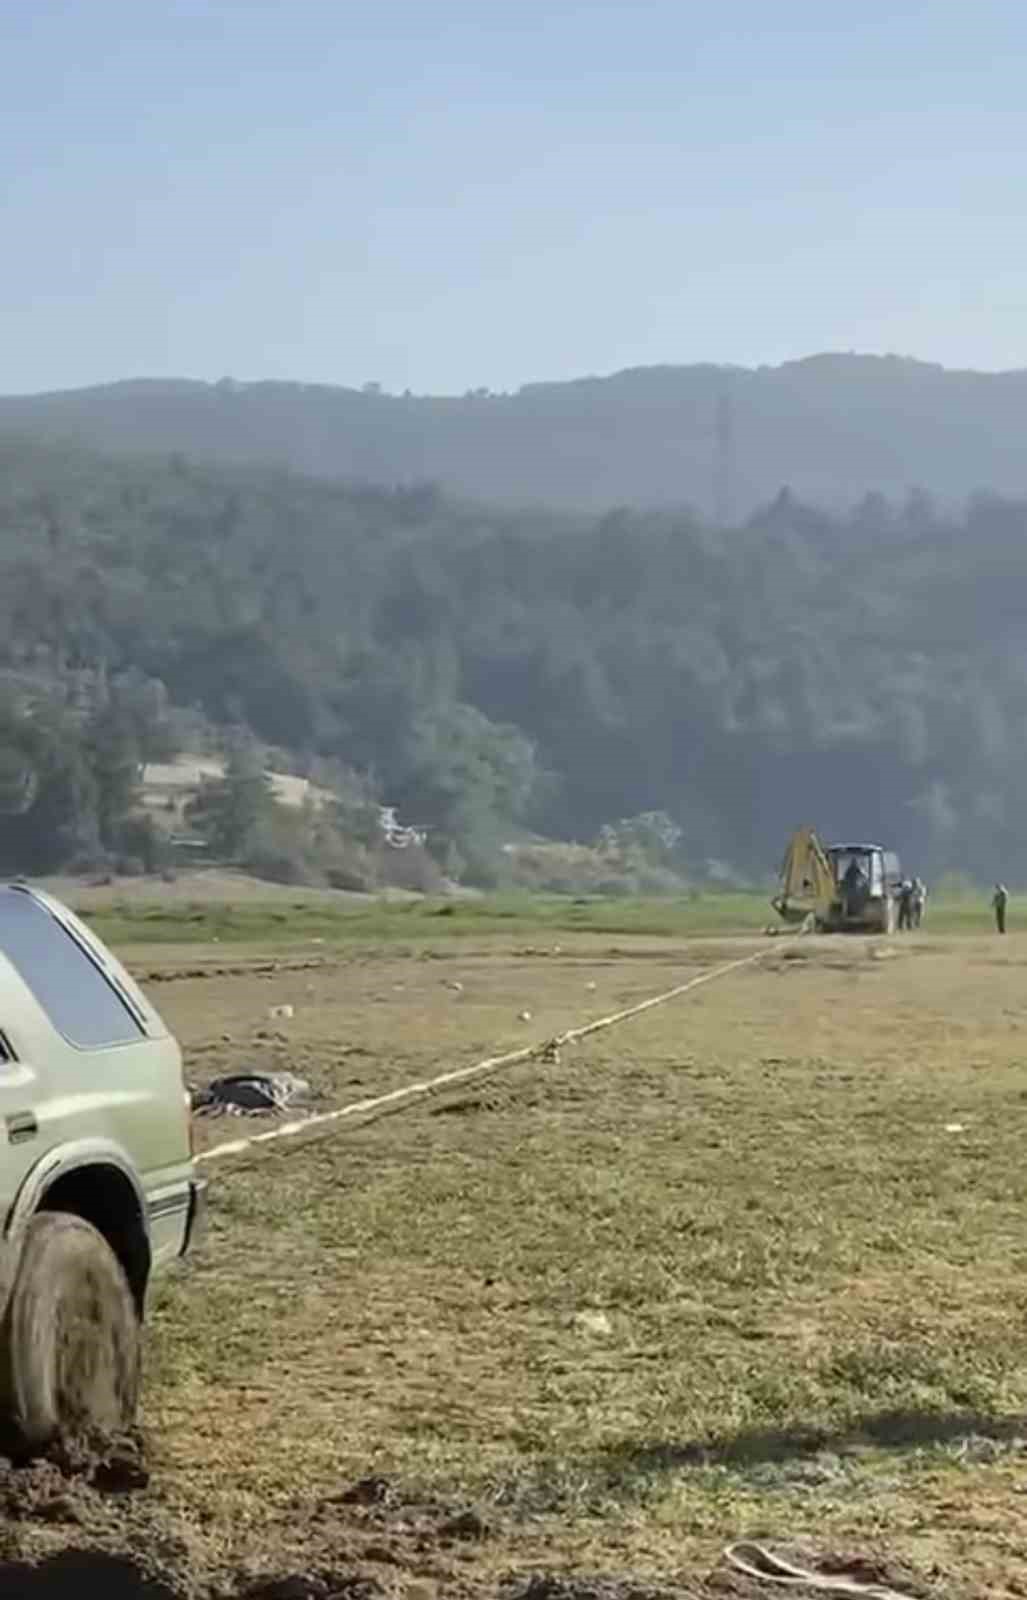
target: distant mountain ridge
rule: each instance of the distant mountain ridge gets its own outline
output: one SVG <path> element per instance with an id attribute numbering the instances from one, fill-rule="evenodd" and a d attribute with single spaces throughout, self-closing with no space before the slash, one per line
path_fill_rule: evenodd
<path id="1" fill-rule="evenodd" d="M 775 367 L 657 366 L 560 382 L 530 383 L 510 395 L 481 390 L 459 397 L 390 395 L 369 384 L 362 389 L 279 381 L 125 380 L 93 388 L 0 398 L 0 430 L 112 451 L 168 453 L 277 466 L 319 477 L 390 485 L 434 482 L 459 495 L 509 504 L 543 503 L 568 508 L 689 504 L 721 521 L 744 516 L 787 484 L 798 497 L 832 507 L 849 506 L 876 490 L 893 497 L 921 488 L 947 501 L 984 489 L 1006 495 L 1027 496 L 1027 452 L 1024 448 L 1027 370 L 982 374 L 889 355 L 821 354 Z"/>

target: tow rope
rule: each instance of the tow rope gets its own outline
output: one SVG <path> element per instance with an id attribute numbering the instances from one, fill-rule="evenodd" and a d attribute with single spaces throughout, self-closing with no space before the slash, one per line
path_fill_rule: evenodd
<path id="1" fill-rule="evenodd" d="M 758 963 L 774 952 L 772 947 L 731 961 L 634 1005 L 531 1045 L 442 1073 L 430 1079 L 405 1085 L 384 1094 L 352 1103 L 337 1109 L 290 1122 L 256 1135 L 223 1143 L 197 1154 L 196 1163 L 208 1164 L 228 1156 L 236 1156 L 272 1142 L 295 1137 L 320 1128 L 326 1128 L 356 1117 L 373 1117 L 378 1113 L 401 1107 L 443 1089 L 534 1059 L 557 1060 L 561 1048 L 678 998 L 701 986 Z"/>

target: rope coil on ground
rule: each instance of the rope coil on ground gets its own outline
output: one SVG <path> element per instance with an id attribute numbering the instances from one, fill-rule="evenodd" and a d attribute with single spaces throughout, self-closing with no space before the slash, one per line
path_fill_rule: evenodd
<path id="1" fill-rule="evenodd" d="M 727 1547 L 724 1553 L 725 1560 L 737 1571 L 762 1582 L 818 1592 L 861 1597 L 865 1600 L 912 1600 L 911 1596 L 887 1585 L 840 1575 L 817 1573 L 799 1566 L 775 1554 L 764 1546 L 752 1541 L 739 1541 Z"/>

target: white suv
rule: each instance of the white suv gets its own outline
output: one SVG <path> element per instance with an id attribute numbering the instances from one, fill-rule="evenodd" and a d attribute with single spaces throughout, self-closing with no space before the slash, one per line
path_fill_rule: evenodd
<path id="1" fill-rule="evenodd" d="M 67 1430 L 125 1427 L 135 1414 L 139 1383 L 140 1329 L 149 1275 L 187 1251 L 205 1207 L 205 1185 L 196 1178 L 191 1153 L 190 1118 L 178 1045 L 138 987 L 92 932 L 56 900 L 24 885 L 0 886 L 0 1445 L 11 1453 L 30 1454 Z"/>

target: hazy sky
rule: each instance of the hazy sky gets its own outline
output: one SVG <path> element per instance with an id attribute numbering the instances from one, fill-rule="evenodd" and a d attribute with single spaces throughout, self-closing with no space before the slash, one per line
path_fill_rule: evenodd
<path id="1" fill-rule="evenodd" d="M 969 367 L 1027 366 L 1027 9 L 1011 0 L 857 0 L 589 0 L 64 0 L 0 0 L 0 284 L 0 392 L 28 391 L 137 375 L 277 377 L 448 393 L 669 361 L 773 362 L 825 349 L 895 351 Z"/>

